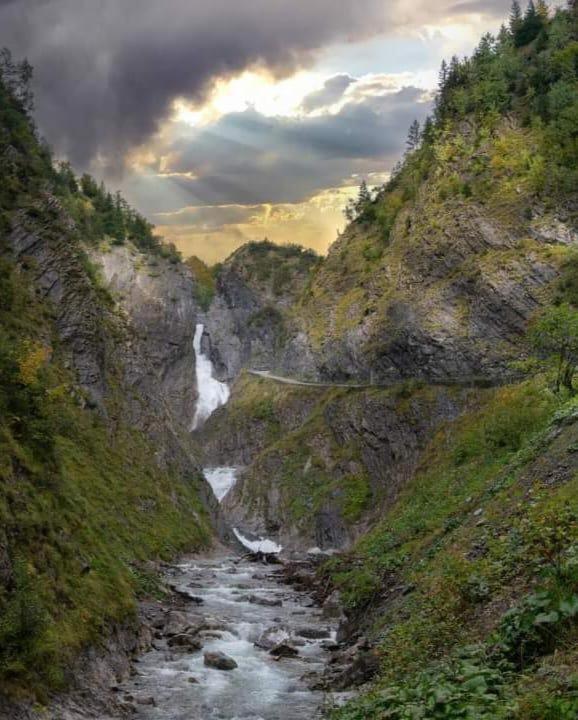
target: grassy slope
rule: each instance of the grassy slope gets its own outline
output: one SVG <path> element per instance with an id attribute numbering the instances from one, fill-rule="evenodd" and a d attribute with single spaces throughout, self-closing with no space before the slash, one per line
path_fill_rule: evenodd
<path id="1" fill-rule="evenodd" d="M 107 424 L 95 411 L 86 409 L 85 398 L 62 361 L 50 306 L 38 300 L 23 268 L 14 267 L 4 235 L 17 211 L 37 212 L 39 192 L 53 181 L 49 157 L 36 141 L 24 113 L 0 84 L 0 127 L 4 127 L 0 148 L 0 169 L 4 176 L 0 194 L 0 690 L 13 696 L 33 694 L 42 701 L 50 691 L 64 687 L 71 676 L 77 652 L 101 639 L 115 624 L 135 621 L 137 596 L 155 590 L 155 578 L 147 562 L 208 544 L 210 537 L 209 523 L 198 499 L 197 479 L 158 468 L 150 442 L 137 433 L 110 420 Z M 109 397 L 111 418 L 124 398 Z"/>
<path id="2" fill-rule="evenodd" d="M 577 399 L 553 395 L 545 378 L 538 377 L 489 392 L 480 408 L 441 430 L 432 439 L 420 468 L 379 522 L 350 553 L 327 564 L 327 578 L 340 589 L 351 616 L 377 642 L 383 666 L 372 690 L 331 715 L 340 720 L 435 718 L 567 720 L 578 717 L 578 462 L 575 453 L 578 436 Z M 382 316 L 390 301 L 404 298 L 396 279 L 422 259 L 427 270 L 429 258 L 453 252 L 445 230 L 470 209 L 491 218 L 504 236 L 510 232 L 517 242 L 509 249 L 492 250 L 467 258 L 451 272 L 460 276 L 524 273 L 525 258 L 532 257 L 562 269 L 562 281 L 545 291 L 544 301 L 563 299 L 576 304 L 576 260 L 572 249 L 538 244 L 532 237 L 536 225 L 559 213 L 572 225 L 576 148 L 569 119 L 576 107 L 576 17 L 562 12 L 533 43 L 516 49 L 508 39 L 484 68 L 484 59 L 462 65 L 461 79 L 441 97 L 441 118 L 423 147 L 408 157 L 398 177 L 361 215 L 316 277 L 312 300 L 322 308 L 312 320 L 312 332 L 320 338 L 347 329 L 328 309 L 331 295 L 338 289 L 353 309 L 347 322 L 355 325 L 368 306 Z M 340 278 L 337 267 L 347 257 L 356 269 L 356 279 Z M 427 277 L 424 292 L 435 292 L 452 277 Z M 355 305 L 362 277 L 365 298 Z"/>
<path id="3" fill-rule="evenodd" d="M 547 715 L 545 707 L 555 702 L 556 690 L 569 690 L 577 681 L 576 624 L 555 618 L 537 644 L 537 665 L 528 650 L 538 611 L 504 654 L 513 662 L 488 701 L 477 698 L 478 688 L 460 695 L 459 671 L 448 683 L 453 704 L 441 699 L 435 715 L 432 684 L 444 685 L 440 664 L 478 642 L 487 652 L 502 640 L 506 632 L 492 636 L 510 606 L 520 605 L 522 597 L 537 589 L 549 591 L 552 610 L 558 598 L 577 598 L 578 578 L 574 561 L 578 540 L 576 513 L 578 506 L 578 462 L 573 454 L 578 440 L 577 402 L 557 399 L 539 380 L 497 390 L 483 408 L 434 436 L 421 468 L 377 526 L 350 553 L 327 568 L 353 616 L 371 618 L 367 631 L 378 639 L 384 669 L 378 685 L 383 691 L 336 714 L 341 718 L 406 718 L 410 701 L 397 698 L 398 689 L 415 690 L 415 701 L 430 713 L 414 717 L 470 717 L 569 718 L 575 715 Z M 477 665 L 480 676 L 498 666 L 484 655 Z M 460 715 L 469 705 L 481 714 Z M 539 708 L 542 694 L 549 696 L 540 712 Z"/>
<path id="4" fill-rule="evenodd" d="M 504 268 L 523 277 L 527 265 L 542 261 L 557 267 L 568 250 L 535 241 L 535 230 L 556 215 L 570 221 L 577 216 L 572 199 L 575 194 L 577 153 L 574 122 L 578 108 L 578 82 L 576 78 L 577 33 L 575 11 L 558 12 L 539 37 L 519 49 L 508 36 L 487 47 L 482 43 L 472 59 L 461 62 L 440 95 L 434 124 L 429 128 L 419 148 L 407 155 L 401 168 L 374 201 L 359 209 L 358 218 L 335 244 L 324 263 L 320 265 L 302 301 L 301 316 L 316 347 L 365 324 L 366 352 L 372 353 L 374 337 L 388 335 L 388 309 L 396 303 L 406 302 L 428 308 L 429 323 L 438 322 L 436 301 L 456 278 L 480 278 L 486 285 L 499 280 Z M 468 298 L 451 307 L 451 296 L 443 298 L 442 322 L 448 323 L 448 313 L 452 314 L 452 333 L 468 335 Z M 475 234 L 478 217 L 491 221 L 502 247 L 468 247 L 463 239 Z"/>

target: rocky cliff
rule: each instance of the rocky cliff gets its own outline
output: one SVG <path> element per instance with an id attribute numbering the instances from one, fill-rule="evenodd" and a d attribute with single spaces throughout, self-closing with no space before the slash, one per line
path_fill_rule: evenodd
<path id="1" fill-rule="evenodd" d="M 235 387 L 230 404 L 216 413 L 202 430 L 199 438 L 206 464 L 235 464 L 242 466 L 237 484 L 224 500 L 224 512 L 230 523 L 255 534 L 274 538 L 288 550 L 336 550 L 347 546 L 374 522 L 392 502 L 419 465 L 424 451 L 438 430 L 455 421 L 464 412 L 479 403 L 481 390 L 452 388 L 341 389 L 289 386 L 244 375 Z"/>
<path id="2" fill-rule="evenodd" d="M 95 680 L 101 662 L 103 683 L 128 671 L 131 654 L 139 651 L 137 599 L 157 590 L 157 561 L 210 544 L 213 533 L 204 499 L 211 498 L 195 458 L 187 426 L 180 415 L 187 409 L 166 391 L 175 384 L 182 346 L 175 351 L 168 331 L 163 349 L 161 336 L 149 327 L 147 333 L 117 305 L 90 254 L 103 239 L 103 222 L 111 206 L 104 191 L 86 181 L 82 190 L 67 167 L 55 168 L 20 100 L 5 87 L 0 76 L 0 417 L 0 713 L 3 717 L 36 716 L 35 703 L 51 704 L 55 692 L 81 686 L 84 712 L 99 707 L 104 687 Z M 151 232 L 132 211 L 124 211 L 160 262 L 172 253 L 151 242 Z M 58 703 L 45 717 L 63 717 L 64 705 Z M 96 648 L 107 643 L 117 656 L 104 657 Z M 189 329 L 183 329 L 178 341 L 184 343 Z"/>
<path id="3" fill-rule="evenodd" d="M 215 294 L 206 316 L 207 331 L 211 340 L 211 356 L 221 378 L 233 380 L 243 368 L 270 369 L 280 366 L 287 351 L 287 340 L 298 332 L 292 308 L 309 281 L 312 272 L 321 260 L 312 252 L 296 246 L 278 247 L 266 241 L 262 243 L 252 243 L 241 248 L 222 264 L 217 273 Z M 295 363 L 307 364 L 307 357 L 295 357 Z M 289 352 L 294 354 L 295 340 Z"/>
<path id="4" fill-rule="evenodd" d="M 101 243 L 100 249 L 90 254 L 100 271 L 102 279 L 116 304 L 125 317 L 133 335 L 142 348 L 148 364 L 154 372 L 154 382 L 141 389 L 146 396 L 160 394 L 173 415 L 183 427 L 188 428 L 192 425 L 196 403 L 195 353 L 193 347 L 193 340 L 196 324 L 202 320 L 203 313 L 196 299 L 196 285 L 195 278 L 185 265 L 140 251 L 134 246 L 112 246 Z"/>

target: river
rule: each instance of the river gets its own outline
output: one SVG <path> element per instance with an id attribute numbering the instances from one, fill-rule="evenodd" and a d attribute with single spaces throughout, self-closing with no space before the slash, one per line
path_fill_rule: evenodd
<path id="1" fill-rule="evenodd" d="M 324 647 L 333 643 L 334 631 L 308 595 L 282 583 L 279 566 L 249 562 L 235 556 L 218 555 L 207 559 L 193 558 L 173 568 L 172 584 L 182 593 L 190 593 L 195 599 L 185 606 L 196 616 L 201 616 L 209 630 L 200 631 L 204 647 L 197 650 L 180 650 L 169 646 L 170 639 L 159 633 L 153 649 L 141 658 L 137 665 L 137 674 L 122 688 L 126 698 L 135 703 L 137 720 L 310 720 L 317 716 L 324 701 L 323 694 L 307 689 L 306 674 L 323 669 L 328 653 Z M 299 652 L 296 657 L 275 658 L 268 650 L 254 645 L 267 629 L 281 628 L 279 638 L 288 637 L 288 642 Z M 234 670 L 221 670 L 205 666 L 204 656 L 207 651 L 224 653 L 238 664 Z M 263 599 L 279 605 L 267 606 L 255 604 Z M 327 638 L 310 639 L 314 634 Z"/>

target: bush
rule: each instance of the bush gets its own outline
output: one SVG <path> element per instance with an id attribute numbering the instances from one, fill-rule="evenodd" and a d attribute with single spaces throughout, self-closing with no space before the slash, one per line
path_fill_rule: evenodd
<path id="1" fill-rule="evenodd" d="M 520 668 L 523 668 L 535 659 L 552 651 L 562 633 L 569 627 L 578 623 L 578 595 L 571 594 L 561 599 L 554 593 L 547 591 L 541 591 L 528 596 L 516 607 L 507 612 L 501 622 L 495 637 L 497 651 Z"/>

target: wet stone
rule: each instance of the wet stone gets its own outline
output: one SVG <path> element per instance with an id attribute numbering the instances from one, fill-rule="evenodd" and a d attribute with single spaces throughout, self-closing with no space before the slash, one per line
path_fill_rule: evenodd
<path id="1" fill-rule="evenodd" d="M 236 669 L 238 665 L 234 659 L 221 652 L 205 652 L 204 657 L 204 663 L 205 665 L 219 670 L 228 671 Z"/>
<path id="2" fill-rule="evenodd" d="M 330 637 L 330 631 L 326 628 L 311 626 L 296 628 L 295 634 L 299 636 L 304 638 L 313 640 L 318 639 L 326 639 Z"/>

